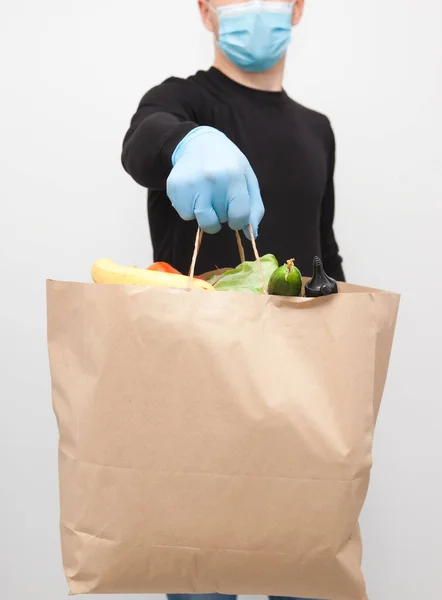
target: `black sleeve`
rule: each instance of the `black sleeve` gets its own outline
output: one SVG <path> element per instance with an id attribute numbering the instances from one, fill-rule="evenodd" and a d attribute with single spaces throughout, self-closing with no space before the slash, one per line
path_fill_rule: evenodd
<path id="1" fill-rule="evenodd" d="M 328 181 L 322 204 L 321 221 L 321 237 L 322 259 L 326 273 L 338 281 L 345 281 L 345 278 L 342 266 L 342 259 L 339 253 L 339 248 L 335 238 L 333 226 L 335 209 L 334 175 L 335 167 L 335 137 L 329 124 L 329 168 Z"/>
<path id="2" fill-rule="evenodd" d="M 176 147 L 183 138 L 193 129 L 198 126 L 195 120 L 195 91 L 191 89 L 194 84 L 186 80 L 170 79 L 149 91 L 140 102 L 137 112 L 132 119 L 130 128 L 125 137 L 123 143 L 122 162 L 125 169 L 137 183 L 148 188 L 162 190 L 166 189 L 166 181 L 172 167 L 171 158 Z"/>

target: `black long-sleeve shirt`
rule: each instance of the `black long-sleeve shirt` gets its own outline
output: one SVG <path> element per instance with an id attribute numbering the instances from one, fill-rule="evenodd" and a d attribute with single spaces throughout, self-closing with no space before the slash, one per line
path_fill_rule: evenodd
<path id="1" fill-rule="evenodd" d="M 204 125 L 214 127 L 228 136 L 247 157 L 258 178 L 266 213 L 261 225 L 257 242 L 260 254 L 273 253 L 281 263 L 293 256 L 304 275 L 311 275 L 313 256 L 322 256 L 326 271 L 339 281 L 344 279 L 339 253 L 333 230 L 335 205 L 334 190 L 335 140 L 329 121 L 325 116 L 304 107 L 290 99 L 285 92 L 267 92 L 248 88 L 234 82 L 213 67 L 207 72 L 202 71 L 187 79 L 171 78 L 148 92 L 142 100 L 124 140 L 122 160 L 125 168 L 135 181 L 148 189 L 148 213 L 155 261 L 166 261 L 184 273 L 189 270 L 196 232 L 196 222 L 185 222 L 177 214 L 166 195 L 166 181 L 172 168 L 171 157 L 178 143 L 195 127 Z M 218 234 L 204 237 L 196 269 L 202 273 L 218 267 L 235 266 L 240 262 L 233 233 L 226 225 Z M 247 257 L 253 259 L 249 244 L 245 244 Z"/>

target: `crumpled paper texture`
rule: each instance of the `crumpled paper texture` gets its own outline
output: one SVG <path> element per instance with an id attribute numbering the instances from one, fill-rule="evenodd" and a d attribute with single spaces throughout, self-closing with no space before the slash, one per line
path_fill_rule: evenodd
<path id="1" fill-rule="evenodd" d="M 373 433 L 386 378 L 399 301 L 398 295 L 342 284 L 340 295 L 319 299 L 283 298 L 243 294 L 54 282 L 47 282 L 49 347 L 54 406 L 60 433 L 59 459 L 63 564 L 71 593 L 189 593 L 264 594 L 344 600 L 367 599 L 361 564 L 361 543 L 358 520 L 367 492 L 372 461 Z"/>

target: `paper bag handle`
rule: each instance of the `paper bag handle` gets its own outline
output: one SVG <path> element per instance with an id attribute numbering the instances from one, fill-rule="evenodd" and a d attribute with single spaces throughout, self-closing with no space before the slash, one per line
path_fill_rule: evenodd
<path id="1" fill-rule="evenodd" d="M 195 272 L 196 263 L 203 237 L 203 231 L 198 227 L 195 243 L 189 275 L 189 287 L 192 289 Z M 250 239 L 260 275 L 263 292 L 267 295 L 267 287 L 266 285 L 259 253 L 257 247 L 255 238 L 251 224 L 249 224 L 248 228 L 250 235 Z M 236 232 L 236 237 L 241 263 L 241 264 L 245 262 L 245 253 L 240 234 L 237 230 Z"/>

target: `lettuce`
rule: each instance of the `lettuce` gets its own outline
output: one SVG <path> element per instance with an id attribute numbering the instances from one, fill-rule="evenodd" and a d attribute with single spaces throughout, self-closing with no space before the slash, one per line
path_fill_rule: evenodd
<path id="1" fill-rule="evenodd" d="M 261 279 L 257 261 L 249 261 L 243 263 L 236 268 L 228 271 L 221 275 L 215 275 L 208 281 L 213 285 L 217 291 L 230 291 L 254 293 L 259 294 L 263 294 Z M 268 254 L 261 258 L 261 263 L 266 285 L 268 285 L 270 278 L 273 273 L 279 266 L 277 259 L 272 255 Z"/>

